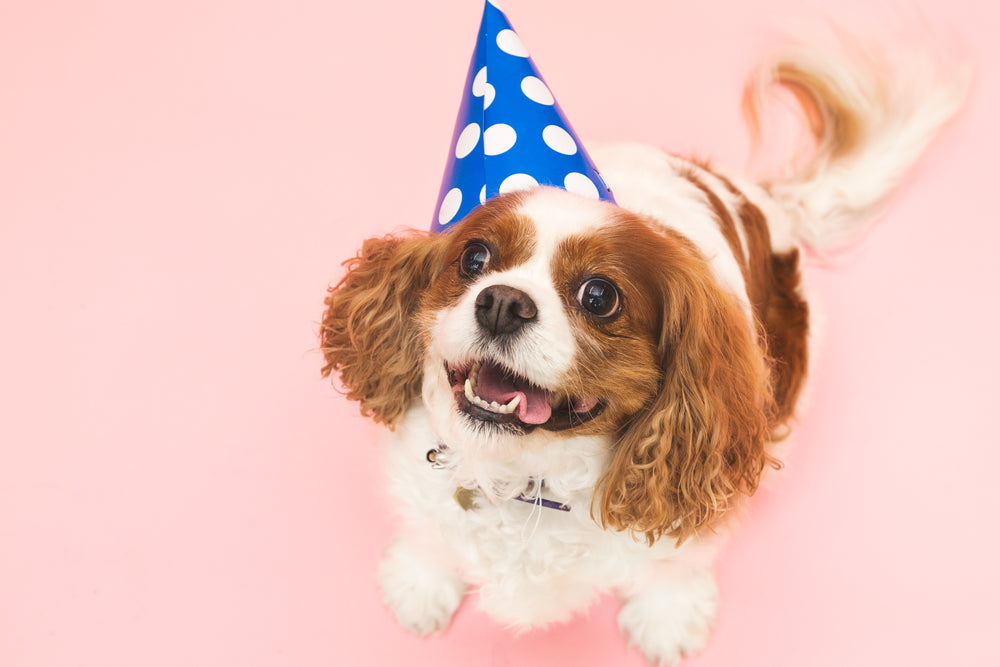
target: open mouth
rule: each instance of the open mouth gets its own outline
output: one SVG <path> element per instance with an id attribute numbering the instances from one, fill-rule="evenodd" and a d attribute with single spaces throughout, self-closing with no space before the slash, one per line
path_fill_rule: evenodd
<path id="1" fill-rule="evenodd" d="M 567 393 L 544 388 L 490 360 L 482 360 L 463 365 L 445 364 L 446 369 L 457 407 L 470 418 L 483 422 L 519 427 L 526 432 L 536 427 L 548 430 L 563 430 L 580 425 L 595 418 L 603 412 L 604 404 L 596 397 L 573 396 Z"/>

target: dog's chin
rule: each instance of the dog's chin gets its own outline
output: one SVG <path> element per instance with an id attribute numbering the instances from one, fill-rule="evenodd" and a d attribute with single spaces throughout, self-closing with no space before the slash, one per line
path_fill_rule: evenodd
<path id="1" fill-rule="evenodd" d="M 455 364 L 445 363 L 445 369 L 452 392 L 455 407 L 469 428 L 475 431 L 509 435 L 526 435 L 538 429 L 553 432 L 568 431 L 594 420 L 604 412 L 607 403 L 598 398 L 574 396 L 567 393 L 544 388 L 491 360 L 478 360 L 470 363 Z"/>

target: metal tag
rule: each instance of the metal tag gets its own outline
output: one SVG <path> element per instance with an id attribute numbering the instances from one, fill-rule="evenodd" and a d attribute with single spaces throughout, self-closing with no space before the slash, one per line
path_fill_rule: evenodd
<path id="1" fill-rule="evenodd" d="M 478 493 L 478 489 L 469 489 L 462 487 L 458 487 L 454 493 L 453 498 L 458 505 L 465 511 L 474 510 L 480 508 L 476 502 L 476 497 Z"/>

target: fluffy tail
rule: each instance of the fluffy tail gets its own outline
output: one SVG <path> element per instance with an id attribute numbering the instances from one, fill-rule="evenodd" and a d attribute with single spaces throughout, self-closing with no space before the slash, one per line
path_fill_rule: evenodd
<path id="1" fill-rule="evenodd" d="M 750 80 L 744 94 L 744 113 L 755 140 L 759 140 L 761 112 L 765 91 L 777 83 L 791 91 L 800 103 L 816 145 L 810 158 L 798 166 L 789 164 L 782 175 L 762 183 L 788 214 L 798 239 L 822 257 L 847 248 L 870 227 L 886 200 L 940 128 L 962 105 L 971 81 L 971 66 L 947 64 L 910 53 L 905 63 L 891 63 L 884 55 L 862 49 L 843 37 L 838 48 L 830 52 L 808 47 L 790 48 L 766 62 Z"/>

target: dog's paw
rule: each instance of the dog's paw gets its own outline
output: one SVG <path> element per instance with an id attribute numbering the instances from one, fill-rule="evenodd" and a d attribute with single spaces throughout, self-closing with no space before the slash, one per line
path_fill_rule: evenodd
<path id="1" fill-rule="evenodd" d="M 646 590 L 626 601 L 618 616 L 618 624 L 629 640 L 629 644 L 638 648 L 650 662 L 661 667 L 676 665 L 682 657 L 696 654 L 704 647 L 716 618 L 718 605 L 718 591 L 711 573 L 703 570 L 683 578 L 656 582 Z"/>
<path id="2" fill-rule="evenodd" d="M 379 567 L 378 578 L 383 600 L 403 627 L 416 635 L 423 636 L 442 631 L 447 628 L 464 595 L 465 586 L 457 576 L 402 541 L 396 540 L 388 546 Z"/>

